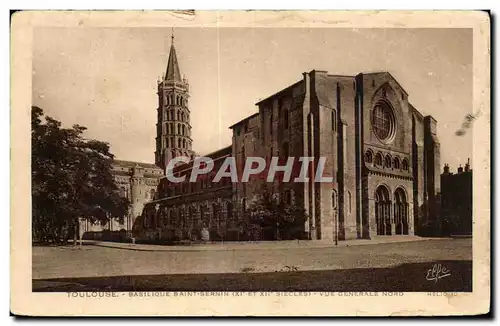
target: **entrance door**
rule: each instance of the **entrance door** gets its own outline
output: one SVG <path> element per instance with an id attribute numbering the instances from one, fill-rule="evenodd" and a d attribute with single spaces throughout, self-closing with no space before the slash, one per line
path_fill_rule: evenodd
<path id="1" fill-rule="evenodd" d="M 396 234 L 408 234 L 408 205 L 405 192 L 402 188 L 398 188 L 395 193 L 394 215 L 395 219 L 395 230 Z"/>
<path id="2" fill-rule="evenodd" d="M 375 195 L 375 213 L 377 229 L 377 235 L 391 235 L 391 203 L 388 189 L 384 186 L 380 185 L 377 189 Z"/>

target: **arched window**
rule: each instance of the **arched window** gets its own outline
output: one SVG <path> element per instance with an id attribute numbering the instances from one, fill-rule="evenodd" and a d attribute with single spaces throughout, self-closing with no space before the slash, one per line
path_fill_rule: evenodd
<path id="1" fill-rule="evenodd" d="M 155 199 L 155 191 L 156 190 L 152 189 L 150 191 L 150 197 L 152 200 Z"/>
<path id="2" fill-rule="evenodd" d="M 177 129 L 177 133 L 180 134 L 181 134 L 181 126 L 179 123 L 177 126 L 178 131 Z"/>
<path id="3" fill-rule="evenodd" d="M 178 147 L 181 148 L 182 146 L 182 142 L 180 138 L 178 140 Z"/>
<path id="4" fill-rule="evenodd" d="M 396 169 L 400 169 L 400 161 L 398 157 L 396 157 L 395 156 L 394 161 L 393 167 Z"/>
<path id="5" fill-rule="evenodd" d="M 378 166 L 382 166 L 382 157 L 381 153 L 377 153 L 375 157 L 375 165 Z"/>
<path id="6" fill-rule="evenodd" d="M 336 210 L 338 205 L 337 191 L 334 188 L 332 191 L 332 208 Z"/>
<path id="7" fill-rule="evenodd" d="M 351 193 L 349 190 L 347 193 L 348 200 L 347 205 L 348 203 L 348 213 L 351 213 L 352 207 L 352 198 Z"/>
<path id="8" fill-rule="evenodd" d="M 284 203 L 287 205 L 291 205 L 292 203 L 292 192 L 291 190 L 287 190 L 286 192 L 285 190 L 284 197 Z"/>
<path id="9" fill-rule="evenodd" d="M 226 204 L 227 219 L 230 221 L 234 220 L 233 219 L 233 206 L 231 201 L 227 201 Z"/>
<path id="10" fill-rule="evenodd" d="M 389 168 L 393 167 L 392 166 L 392 161 L 389 155 L 386 155 L 384 161 L 384 167 Z"/>
<path id="11" fill-rule="evenodd" d="M 245 213 L 246 213 L 246 198 L 243 198 L 242 201 L 242 212 Z"/>
<path id="12" fill-rule="evenodd" d="M 183 121 L 184 123 L 185 119 L 185 115 L 183 111 L 181 114 L 181 121 Z"/>
<path id="13" fill-rule="evenodd" d="M 172 137 L 170 137 L 170 147 L 174 147 L 175 145 L 174 138 Z"/>
<path id="14" fill-rule="evenodd" d="M 182 135 L 185 135 L 186 133 L 185 125 L 182 125 Z"/>
<path id="15" fill-rule="evenodd" d="M 282 145 L 282 156 L 284 159 L 288 159 L 289 155 L 289 144 L 288 142 L 284 142 Z"/>
<path id="16" fill-rule="evenodd" d="M 208 227 L 209 226 L 209 222 L 210 218 L 208 213 L 207 215 L 207 208 L 203 205 L 201 205 L 200 208 L 200 217 L 204 227 Z"/>
<path id="17" fill-rule="evenodd" d="M 219 215 L 219 208 L 217 204 L 215 203 L 213 203 L 212 206 L 212 219 L 214 222 L 215 220 L 217 225 L 220 225 L 221 220 Z"/>
<path id="18" fill-rule="evenodd" d="M 187 140 L 183 139 L 183 146 L 181 147 L 186 148 L 186 141 Z"/>
<path id="19" fill-rule="evenodd" d="M 194 213 L 194 209 L 191 205 L 189 206 L 188 207 L 187 223 L 190 229 L 191 228 L 193 227 L 193 219 Z"/>
<path id="20" fill-rule="evenodd" d="M 177 111 L 177 120 L 180 121 L 181 120 L 180 117 L 180 111 Z"/>
<path id="21" fill-rule="evenodd" d="M 332 131 L 336 132 L 337 130 L 337 115 L 335 110 L 332 110 L 331 116 L 332 126 L 331 125 Z"/>
<path id="22" fill-rule="evenodd" d="M 367 151 L 365 154 L 365 162 L 370 164 L 373 163 L 373 153 L 371 151 Z"/>
<path id="23" fill-rule="evenodd" d="M 408 163 L 407 159 L 404 159 L 402 163 L 402 169 L 405 171 L 407 171 L 409 167 L 408 168 Z"/>

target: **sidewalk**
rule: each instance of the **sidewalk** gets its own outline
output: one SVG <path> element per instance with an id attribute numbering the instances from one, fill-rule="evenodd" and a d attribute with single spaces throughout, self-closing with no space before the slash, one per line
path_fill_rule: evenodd
<path id="1" fill-rule="evenodd" d="M 85 244 L 103 247 L 139 251 L 150 251 L 154 252 L 163 251 L 171 252 L 194 251 L 228 251 L 263 250 L 286 249 L 317 248 L 326 248 L 345 247 L 367 245 L 390 243 L 409 242 L 418 241 L 437 240 L 448 239 L 446 238 L 425 238 L 417 236 L 380 236 L 370 240 L 364 239 L 339 241 L 337 247 L 333 241 L 313 240 L 298 240 L 276 241 L 246 242 L 217 242 L 202 244 L 171 245 L 138 244 L 96 241 L 84 241 Z"/>

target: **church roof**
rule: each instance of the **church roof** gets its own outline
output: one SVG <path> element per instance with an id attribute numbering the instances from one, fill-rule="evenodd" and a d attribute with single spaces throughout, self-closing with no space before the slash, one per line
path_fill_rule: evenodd
<path id="1" fill-rule="evenodd" d="M 174 44 L 174 39 L 172 36 L 172 43 L 170 49 L 169 57 L 167 67 L 165 78 L 165 80 L 170 81 L 175 81 L 180 82 L 182 81 L 178 62 L 176 54 L 176 52 Z"/>
<path id="2" fill-rule="evenodd" d="M 148 163 L 139 162 L 120 160 L 113 160 L 113 164 L 120 167 L 125 167 L 130 168 L 138 166 L 139 167 L 144 168 L 161 169 L 161 168 L 154 164 Z"/>

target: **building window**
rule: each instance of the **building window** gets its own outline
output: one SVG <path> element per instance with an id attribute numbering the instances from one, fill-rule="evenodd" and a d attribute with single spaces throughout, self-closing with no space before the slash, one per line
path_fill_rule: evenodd
<path id="1" fill-rule="evenodd" d="M 381 153 L 377 153 L 375 157 L 375 165 L 378 166 L 382 166 L 382 159 L 383 161 Z"/>
<path id="2" fill-rule="evenodd" d="M 400 169 L 400 161 L 398 157 L 396 157 L 395 156 L 394 161 L 393 167 L 396 169 Z"/>
<path id="3" fill-rule="evenodd" d="M 373 155 L 371 151 L 367 151 L 365 154 L 365 162 L 370 164 L 373 163 Z"/>
<path id="4" fill-rule="evenodd" d="M 291 190 L 287 190 L 286 192 L 285 190 L 284 199 L 284 203 L 287 205 L 291 205 L 292 203 L 292 194 Z"/>
<path id="5" fill-rule="evenodd" d="M 395 119 L 394 114 L 391 108 L 387 103 L 383 102 L 378 102 L 375 106 L 372 113 L 372 127 L 375 134 L 381 141 L 386 141 L 390 140 L 393 136 L 395 132 Z"/>
<path id="6" fill-rule="evenodd" d="M 335 189 L 333 189 L 332 192 L 332 207 L 335 211 L 337 208 L 337 193 Z"/>
<path id="7" fill-rule="evenodd" d="M 409 170 L 408 169 L 408 162 L 405 158 L 402 163 L 402 169 L 405 171 Z"/>
<path id="8" fill-rule="evenodd" d="M 218 205 L 215 203 L 213 203 L 212 206 L 212 221 L 213 221 L 217 224 L 215 225 L 220 225 L 220 218 L 218 209 Z"/>
<path id="9" fill-rule="evenodd" d="M 289 144 L 290 143 L 286 142 L 284 144 L 283 142 L 282 149 L 282 156 L 284 159 L 288 159 L 289 155 Z"/>
<path id="10" fill-rule="evenodd" d="M 273 113 L 271 108 L 270 114 L 271 112 L 269 120 L 269 128 L 271 137 L 272 137 L 273 131 Z"/>
<path id="11" fill-rule="evenodd" d="M 336 132 L 337 130 L 337 118 L 336 111 L 334 110 L 332 110 L 331 117 L 332 127 L 331 125 L 332 131 Z"/>
<path id="12" fill-rule="evenodd" d="M 391 164 L 392 162 L 390 161 L 392 161 L 389 155 L 388 154 L 385 158 L 384 167 L 389 168 L 391 168 L 392 164 Z"/>
<path id="13" fill-rule="evenodd" d="M 233 206 L 231 202 L 229 200 L 226 204 L 227 219 L 230 221 L 233 221 Z"/>
<path id="14" fill-rule="evenodd" d="M 155 199 L 155 190 L 153 189 L 151 189 L 150 193 L 150 197 L 151 199 Z"/>
<path id="15" fill-rule="evenodd" d="M 347 192 L 348 202 L 348 212 L 351 213 L 352 205 L 352 199 L 351 192 L 349 191 Z"/>

